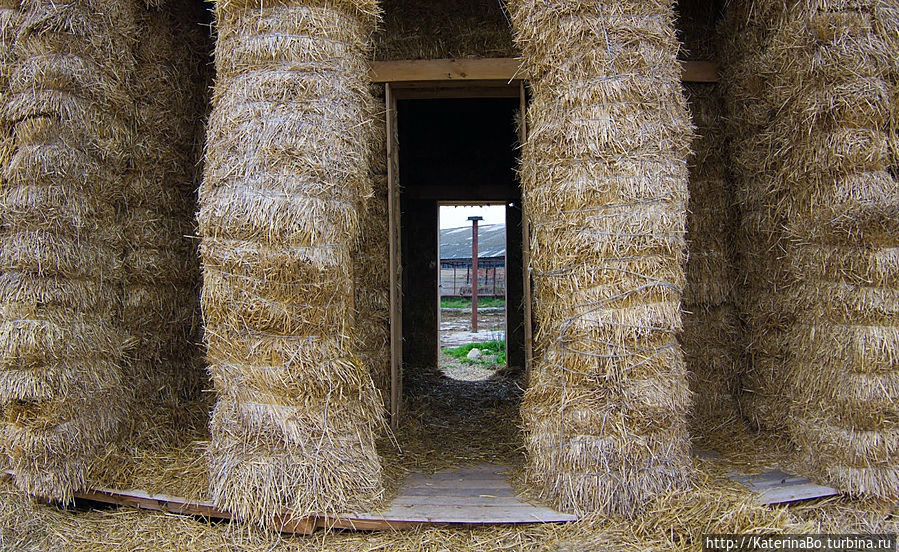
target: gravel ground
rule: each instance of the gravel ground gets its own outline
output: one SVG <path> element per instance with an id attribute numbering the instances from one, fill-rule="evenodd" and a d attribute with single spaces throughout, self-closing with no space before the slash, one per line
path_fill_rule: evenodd
<path id="1" fill-rule="evenodd" d="M 490 367 L 478 364 L 466 363 L 442 352 L 444 347 L 456 347 L 472 343 L 505 339 L 505 313 L 503 309 L 492 308 L 483 310 L 479 309 L 479 332 L 475 333 L 470 331 L 470 311 L 458 309 L 441 309 L 440 340 L 441 352 L 438 359 L 440 369 L 449 377 L 457 380 L 470 381 L 479 381 L 489 378 L 499 366 Z"/>

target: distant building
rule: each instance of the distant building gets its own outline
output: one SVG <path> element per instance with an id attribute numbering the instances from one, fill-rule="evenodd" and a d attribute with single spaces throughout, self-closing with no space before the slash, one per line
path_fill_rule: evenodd
<path id="1" fill-rule="evenodd" d="M 472 226 L 440 230 L 440 296 L 461 296 L 466 297 L 472 295 L 472 249 Z M 505 295 L 505 266 L 506 244 L 505 224 L 479 225 L 478 284 L 479 296 L 492 296 L 501 297 Z"/>

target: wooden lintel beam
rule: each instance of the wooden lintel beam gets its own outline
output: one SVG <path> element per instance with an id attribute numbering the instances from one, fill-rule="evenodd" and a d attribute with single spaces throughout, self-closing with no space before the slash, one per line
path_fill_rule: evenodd
<path id="1" fill-rule="evenodd" d="M 442 81 L 446 82 L 461 81 L 503 81 L 510 84 L 518 80 L 522 80 L 525 73 L 520 68 L 520 58 L 473 58 L 471 59 L 447 59 L 376 61 L 371 63 L 371 75 L 373 82 L 380 83 L 429 82 Z M 718 65 L 713 62 L 703 62 L 683 61 L 683 82 L 716 82 L 718 78 Z"/>

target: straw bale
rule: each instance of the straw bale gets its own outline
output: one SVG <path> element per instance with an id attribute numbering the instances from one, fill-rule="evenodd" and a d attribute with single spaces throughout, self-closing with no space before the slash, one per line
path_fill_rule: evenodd
<path id="1" fill-rule="evenodd" d="M 21 93 L 31 87 L 36 87 L 46 91 L 54 91 L 64 93 L 78 99 L 89 101 L 100 109 L 114 111 L 130 105 L 133 101 L 124 83 L 116 81 L 108 76 L 93 62 L 75 55 L 50 52 L 40 52 L 26 58 L 20 57 L 10 77 L 9 87 L 12 94 Z"/>
<path id="2" fill-rule="evenodd" d="M 741 336 L 741 330 L 735 309 L 730 303 L 711 306 L 707 303 L 684 307 L 684 330 L 680 337 L 689 373 L 690 387 L 694 394 L 694 418 L 711 418 L 716 413 L 731 414 L 736 406 L 734 402 L 739 386 L 739 376 L 743 368 L 738 356 Z"/>
<path id="3" fill-rule="evenodd" d="M 84 138 L 90 138 L 81 146 L 100 151 L 105 155 L 112 157 L 117 155 L 121 158 L 126 156 L 134 137 L 125 119 L 106 117 L 88 100 L 82 100 L 68 94 L 51 90 L 28 89 L 18 93 L 11 93 L 1 115 L 6 119 L 12 121 L 38 120 L 37 125 L 52 126 L 55 118 L 70 129 L 64 134 L 74 134 L 80 142 Z"/>
<path id="4" fill-rule="evenodd" d="M 686 201 L 686 194 L 681 183 L 687 176 L 687 164 L 682 160 L 673 160 L 661 155 L 653 155 L 649 152 L 639 156 L 625 154 L 603 159 L 579 158 L 550 158 L 544 163 L 536 163 L 531 151 L 526 148 L 523 153 L 522 167 L 527 167 L 527 171 L 522 171 L 525 199 L 534 205 L 532 216 L 537 220 L 552 220 L 560 212 L 578 214 L 584 205 L 592 207 L 618 202 L 638 205 L 645 202 Z M 552 183 L 552 186 L 542 187 L 537 183 Z"/>
<path id="5" fill-rule="evenodd" d="M 580 433 L 604 430 L 616 435 L 629 432 L 642 433 L 663 429 L 685 416 L 690 404 L 690 393 L 684 380 L 683 363 L 679 351 L 670 346 L 666 348 L 624 351 L 620 348 L 598 349 L 595 353 L 598 357 L 603 353 L 624 357 L 629 354 L 641 359 L 632 369 L 621 372 L 621 367 L 601 358 L 587 363 L 562 347 L 551 348 L 543 353 L 543 362 L 548 365 L 532 374 L 529 381 L 528 396 L 530 404 L 557 405 L 561 422 L 569 432 Z"/>
<path id="6" fill-rule="evenodd" d="M 690 403 L 684 363 L 675 334 L 681 327 L 680 303 L 684 283 L 687 157 L 691 130 L 676 63 L 677 43 L 670 4 L 663 2 L 592 3 L 519 1 L 510 4 L 517 42 L 524 56 L 524 73 L 532 79 L 533 96 L 529 110 L 529 135 L 522 152 L 522 183 L 533 226 L 532 254 L 537 326 L 536 360 L 522 407 L 528 454 L 526 477 L 538 494 L 562 509 L 633 514 L 650 495 L 683 485 L 689 465 L 685 420 Z"/>
<path id="7" fill-rule="evenodd" d="M 170 285 L 166 286 L 156 286 L 149 282 L 137 284 L 125 284 L 122 311 L 129 328 L 142 330 L 148 334 L 143 339 L 153 338 L 166 340 L 175 338 L 179 343 L 174 347 L 184 347 L 189 336 L 194 336 L 199 322 L 199 309 L 200 305 L 198 287 Z"/>
<path id="8" fill-rule="evenodd" d="M 115 389 L 123 384 L 120 364 L 99 354 L 89 357 L 67 359 L 63 358 L 46 361 L 39 361 L 8 357 L 0 358 L 0 401 L 7 403 L 15 401 L 49 401 L 78 394 L 85 387 L 99 392 Z"/>
<path id="9" fill-rule="evenodd" d="M 100 153 L 107 154 L 95 137 L 89 137 L 74 129 L 67 123 L 55 121 L 49 117 L 27 119 L 16 123 L 14 127 L 15 152 L 4 169 L 4 176 L 9 180 L 11 187 L 43 184 L 52 186 L 73 183 L 92 192 L 85 196 L 111 200 L 115 193 L 115 166 L 108 163 L 108 156 L 100 157 Z"/>
<path id="10" fill-rule="evenodd" d="M 32 493 L 64 500 L 88 484 L 88 475 L 108 446 L 123 444 L 121 428 L 140 411 L 135 399 L 147 400 L 153 392 L 172 384 L 164 375 L 177 374 L 179 368 L 159 368 L 150 362 L 183 356 L 181 351 L 173 353 L 175 341 L 184 349 L 195 337 L 198 294 L 173 291 L 179 280 L 188 280 L 188 290 L 198 278 L 194 249 L 185 240 L 193 210 L 189 201 L 178 205 L 185 224 L 172 228 L 147 208 L 148 200 L 134 201 L 124 171 L 139 166 L 156 175 L 165 163 L 155 158 L 155 173 L 135 145 L 135 137 L 146 129 L 138 117 L 143 85 L 137 78 L 137 45 L 146 21 L 144 2 L 24 0 L 9 77 L 10 92 L 4 95 L 2 117 L 11 124 L 13 146 L 3 160 L 4 187 L 0 207 L 4 230 L 2 240 L 2 364 L 0 409 L 5 415 L 2 444 L 20 486 Z M 136 240 L 150 240 L 159 250 L 134 248 Z M 184 111 L 187 126 L 200 130 L 197 118 Z M 169 198 L 173 194 L 156 189 L 150 198 Z M 172 162 L 193 165 L 190 155 Z M 189 184 L 179 191 L 189 198 L 193 191 Z M 187 83 L 202 93 L 202 81 Z M 168 284 L 165 288 L 149 289 L 146 284 Z M 130 209 L 128 204 L 142 204 L 144 210 Z"/>
<path id="11" fill-rule="evenodd" d="M 802 415 L 794 422 L 800 425 L 793 438 L 800 446 L 800 461 L 804 469 L 819 479 L 853 496 L 868 496 L 886 499 L 892 498 L 899 483 L 895 462 L 899 449 L 899 438 L 895 421 L 888 429 L 882 428 L 872 431 L 860 431 L 844 425 L 833 419 L 808 419 Z"/>
<path id="12" fill-rule="evenodd" d="M 735 283 L 733 275 L 733 268 L 727 243 L 719 243 L 727 239 L 713 240 L 709 239 L 709 234 L 705 234 L 703 239 L 687 239 L 690 254 L 685 269 L 686 285 L 683 294 L 683 305 L 719 305 L 733 300 Z"/>
<path id="13" fill-rule="evenodd" d="M 386 128 L 376 115 L 376 129 L 384 129 L 375 133 L 376 137 L 372 144 L 370 170 L 372 177 L 374 195 L 367 203 L 361 222 L 361 236 L 353 258 L 355 316 L 359 343 L 357 353 L 359 359 L 370 371 L 373 382 L 380 395 L 386 411 L 390 411 L 390 327 L 388 213 L 386 170 L 386 149 L 377 146 L 386 146 Z"/>
<path id="14" fill-rule="evenodd" d="M 103 315 L 98 316 L 85 313 L 74 313 L 68 309 L 14 304 L 5 304 L 2 308 L 2 331 L 0 335 L 3 357 L 9 359 L 21 359 L 26 362 L 52 361 L 56 359 L 77 357 L 84 358 L 100 354 L 115 358 L 121 354 L 123 347 L 127 346 L 129 339 L 115 320 Z"/>
<path id="15" fill-rule="evenodd" d="M 90 277 L 99 280 L 120 278 L 123 269 L 120 251 L 116 248 L 114 239 L 104 240 L 102 234 L 95 239 L 81 239 L 77 236 L 60 235 L 51 231 L 36 230 L 12 231 L 5 232 L 0 238 L 0 270 L 26 271 L 39 276 L 48 276 L 52 275 L 76 278 Z M 115 232 L 116 228 L 111 228 L 109 233 Z"/>
<path id="16" fill-rule="evenodd" d="M 594 511 L 628 514 L 640 509 L 652 497 L 664 495 L 685 484 L 691 467 L 689 457 L 689 441 L 684 424 L 677 424 L 666 430 L 646 434 L 611 435 L 581 434 L 567 430 L 562 421 L 554 417 L 529 417 L 524 409 L 526 419 L 533 420 L 526 428 L 526 442 L 533 465 L 529 466 L 533 484 L 540 490 L 540 496 L 566 509 L 584 513 Z"/>
<path id="17" fill-rule="evenodd" d="M 463 58 L 476 57 L 517 57 L 517 52 L 512 40 L 511 26 L 503 6 L 498 3 L 473 0 L 457 0 L 428 4 L 405 0 L 383 0 L 382 4 L 384 13 L 384 21 L 375 37 L 375 59 L 382 60 Z"/>
<path id="18" fill-rule="evenodd" d="M 365 410 L 356 400 L 363 397 L 319 396 L 317 406 L 299 403 L 244 402 L 221 396 L 212 415 L 211 478 L 212 498 L 242 519 L 273 522 L 273 517 L 285 510 L 288 515 L 299 517 L 313 513 L 341 511 L 364 507 L 381 496 L 380 463 L 376 455 L 371 431 L 360 431 L 358 419 L 377 420 L 376 414 Z M 309 482 L 298 486 L 297 481 Z"/>
<path id="19" fill-rule="evenodd" d="M 792 311 L 769 319 L 785 322 L 767 336 L 750 340 L 749 350 L 754 366 L 744 378 L 744 387 L 771 390 L 768 402 L 789 413 L 788 434 L 798 445 L 809 473 L 850 492 L 883 496 L 896 488 L 895 467 L 885 461 L 897 412 L 893 334 L 896 318 L 891 256 L 895 241 L 897 204 L 891 168 L 895 113 L 892 79 L 894 59 L 887 37 L 876 32 L 877 8 L 852 2 L 798 2 L 781 6 L 772 2 L 753 51 L 758 53 L 758 64 L 743 62 L 745 70 L 762 68 L 768 82 L 747 90 L 749 96 L 777 108 L 761 123 L 755 144 L 745 139 L 740 143 L 745 149 L 740 167 L 747 179 L 743 228 L 757 252 L 744 255 L 748 265 L 767 253 L 776 257 L 778 277 L 769 279 L 746 306 L 760 306 L 766 313 L 779 300 Z M 749 321 L 752 332 L 764 336 L 764 313 Z M 752 154 L 766 150 L 773 154 L 764 162 L 752 162 Z M 756 187 L 748 178 L 769 180 Z M 770 239 L 764 240 L 762 231 L 767 225 Z M 734 127 L 736 136 L 747 134 Z"/>
<path id="20" fill-rule="evenodd" d="M 111 286 L 97 286 L 95 281 L 89 278 L 75 279 L 52 276 L 42 277 L 26 271 L 7 270 L 0 273 L 0 303 L 40 305 L 47 307 L 61 307 L 83 312 L 103 313 L 117 310 L 121 300 L 121 291 Z"/>
<path id="21" fill-rule="evenodd" d="M 89 462 L 101 449 L 101 443 L 115 439 L 124 413 L 121 392 L 117 391 L 96 393 L 92 396 L 38 403 L 4 404 L 2 408 L 3 417 L 1 450 L 13 472 L 16 484 L 29 494 L 53 498 L 70 503 L 73 491 L 85 487 Z"/>
<path id="22" fill-rule="evenodd" d="M 243 519 L 270 525 L 284 507 L 298 515 L 333 512 L 378 500 L 382 492 L 380 460 L 374 446 L 374 433 L 381 430 L 383 410 L 367 367 L 358 363 L 352 254 L 358 246 L 365 203 L 371 195 L 370 159 L 375 111 L 365 60 L 379 10 L 375 2 L 341 0 L 248 2 L 226 1 L 216 2 L 218 75 L 207 136 L 206 161 L 198 216 L 204 279 L 202 298 L 209 366 L 219 399 L 211 422 L 210 491 L 216 503 Z"/>

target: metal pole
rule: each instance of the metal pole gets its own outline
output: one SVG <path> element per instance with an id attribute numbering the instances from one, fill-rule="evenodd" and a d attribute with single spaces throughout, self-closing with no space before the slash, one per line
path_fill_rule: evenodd
<path id="1" fill-rule="evenodd" d="M 477 310 L 478 298 L 478 231 L 478 221 L 483 220 L 482 216 L 473 216 L 468 218 L 472 223 L 472 296 L 471 319 L 471 332 L 478 333 L 478 314 Z"/>

